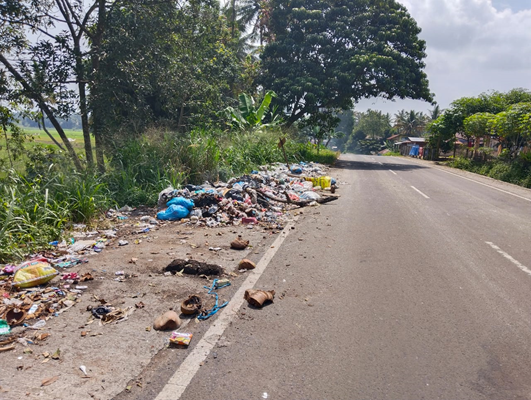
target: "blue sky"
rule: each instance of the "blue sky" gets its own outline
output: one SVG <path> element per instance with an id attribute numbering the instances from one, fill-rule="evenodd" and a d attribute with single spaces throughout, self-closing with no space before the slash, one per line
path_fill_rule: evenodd
<path id="1" fill-rule="evenodd" d="M 464 96 L 473 96 L 493 90 L 506 91 L 518 87 L 531 88 L 531 0 L 399 0 L 406 7 L 422 29 L 421 38 L 427 42 L 426 72 L 430 81 L 431 91 L 435 93 L 438 104 L 443 108 L 447 107 L 451 101 Z M 355 109 L 362 112 L 369 108 L 380 110 L 393 114 L 401 109 L 426 111 L 432 108 L 430 104 L 421 101 L 401 100 L 391 102 L 380 99 L 362 100 Z"/>

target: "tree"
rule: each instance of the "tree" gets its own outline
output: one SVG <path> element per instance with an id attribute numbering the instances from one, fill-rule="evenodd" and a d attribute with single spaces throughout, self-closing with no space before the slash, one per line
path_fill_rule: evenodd
<path id="1" fill-rule="evenodd" d="M 506 110 L 494 116 L 489 119 L 489 126 L 491 130 L 505 141 L 506 148 L 509 149 L 510 158 L 513 158 L 523 146 L 529 142 L 531 138 L 531 102 L 527 103 L 520 103 L 512 105 Z"/>
<path id="2" fill-rule="evenodd" d="M 258 130 L 269 127 L 274 127 L 279 125 L 281 121 L 275 113 L 275 108 L 271 113 L 269 107 L 273 98 L 276 96 L 274 92 L 269 91 L 265 94 L 260 106 L 257 107 L 254 98 L 242 92 L 239 97 L 239 106 L 237 110 L 232 107 L 228 107 L 225 109 L 225 113 L 232 127 L 245 132 L 249 132 Z M 267 122 L 268 117 L 270 121 Z"/>
<path id="3" fill-rule="evenodd" d="M 395 113 L 394 126 L 400 134 L 407 136 L 417 136 L 421 135 L 424 131 L 426 126 L 427 121 L 427 117 L 421 112 L 417 112 L 413 110 L 407 112 L 404 110 L 402 110 L 396 114 Z"/>
<path id="4" fill-rule="evenodd" d="M 310 114 L 326 117 L 326 110 L 353 108 L 353 103 L 365 97 L 380 96 L 389 99 L 396 97 L 421 99 L 432 101 L 424 68 L 425 44 L 418 36 L 420 29 L 404 7 L 394 0 L 371 1 L 361 0 L 347 0 L 340 2 L 329 0 L 295 0 L 288 2 L 281 0 L 270 0 L 271 12 L 269 26 L 271 42 L 266 45 L 262 57 L 263 72 L 259 82 L 263 87 L 271 88 L 279 95 L 278 102 L 286 112 L 288 126 Z"/>
<path id="5" fill-rule="evenodd" d="M 464 120 L 464 131 L 467 136 L 474 137 L 474 157 L 477 157 L 479 149 L 480 139 L 488 135 L 489 135 L 492 122 L 495 117 L 492 113 L 477 113 L 469 117 Z"/>
<path id="6" fill-rule="evenodd" d="M 230 31 L 220 15 L 219 5 L 214 2 L 199 0 L 188 1 L 179 7 L 177 1 L 164 1 L 130 0 L 127 4 L 116 8 L 108 14 L 108 27 L 102 45 L 103 55 L 100 68 L 101 73 L 99 89 L 94 98 L 94 103 L 105 107 L 104 117 L 106 137 L 111 138 L 117 131 L 135 135 L 141 133 L 150 125 L 163 126 L 184 131 L 191 125 L 198 122 L 208 124 L 231 96 L 229 85 L 237 76 L 240 66 L 231 47 Z"/>
<path id="7" fill-rule="evenodd" d="M 372 139 L 384 139 L 390 136 L 390 133 L 392 128 L 391 123 L 391 119 L 389 114 L 384 114 L 380 111 L 370 110 L 370 109 L 366 112 L 360 114 L 359 120 L 357 124 L 356 129 L 363 131 L 364 133 Z"/>
<path id="8" fill-rule="evenodd" d="M 242 0 L 238 10 L 239 18 L 239 23 L 246 28 L 250 28 L 250 39 L 259 41 L 260 46 L 263 46 L 264 38 L 267 28 L 267 20 L 268 10 L 266 6 L 267 4 L 267 0 Z"/>

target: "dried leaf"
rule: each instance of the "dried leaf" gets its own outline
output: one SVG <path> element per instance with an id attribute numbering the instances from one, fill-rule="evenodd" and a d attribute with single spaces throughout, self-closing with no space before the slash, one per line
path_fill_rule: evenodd
<path id="1" fill-rule="evenodd" d="M 45 379 L 41 382 L 41 386 L 47 386 L 53 383 L 59 379 L 59 376 L 54 376 L 54 377 L 46 379 Z"/>

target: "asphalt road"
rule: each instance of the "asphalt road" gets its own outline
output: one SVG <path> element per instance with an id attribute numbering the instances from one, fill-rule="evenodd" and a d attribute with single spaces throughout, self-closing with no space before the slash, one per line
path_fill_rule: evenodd
<path id="1" fill-rule="evenodd" d="M 420 161 L 400 158 L 345 155 L 334 172 L 342 183 L 339 200 L 317 208 L 305 209 L 304 216 L 281 245 L 255 286 L 276 291 L 275 303 L 258 310 L 243 306 L 212 349 L 180 397 L 187 400 L 228 399 L 531 399 L 531 269 L 531 200 L 531 191 Z"/>

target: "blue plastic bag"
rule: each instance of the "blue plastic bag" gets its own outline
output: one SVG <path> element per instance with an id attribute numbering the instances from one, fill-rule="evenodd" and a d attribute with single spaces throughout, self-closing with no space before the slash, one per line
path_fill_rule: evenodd
<path id="1" fill-rule="evenodd" d="M 189 210 L 190 210 L 194 207 L 194 203 L 193 200 L 184 198 L 185 197 L 176 197 L 167 202 L 167 207 L 169 207 L 172 205 L 176 205 L 184 207 Z"/>
<path id="2" fill-rule="evenodd" d="M 290 169 L 291 171 L 291 173 L 296 174 L 302 174 L 302 168 L 300 166 L 296 165 L 292 165 Z"/>
<path id="3" fill-rule="evenodd" d="M 173 221 L 188 217 L 190 211 L 186 208 L 180 205 L 171 204 L 167 209 L 157 213 L 157 219 L 162 220 L 168 220 Z"/>

